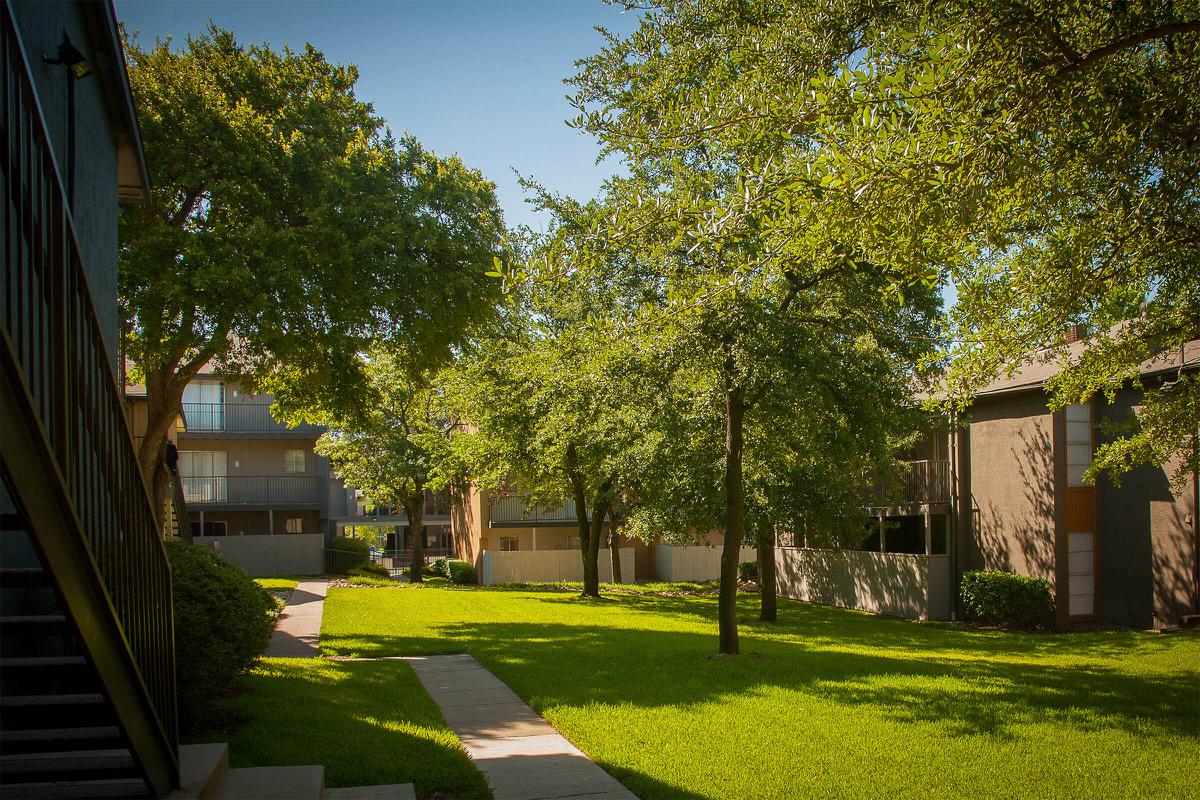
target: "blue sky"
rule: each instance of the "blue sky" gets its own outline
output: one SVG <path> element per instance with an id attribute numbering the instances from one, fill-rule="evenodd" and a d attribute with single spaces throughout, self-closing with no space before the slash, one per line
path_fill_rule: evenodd
<path id="1" fill-rule="evenodd" d="M 256 0 L 192 2 L 173 0 L 116 0 L 118 18 L 146 44 L 170 35 L 180 42 L 189 34 L 202 33 L 210 20 L 246 41 L 298 48 L 311 41 L 331 61 L 359 66 L 358 96 L 371 102 L 396 133 L 407 131 L 438 154 L 456 154 L 495 183 L 508 225 L 545 225 L 526 204 L 513 170 L 538 180 L 552 190 L 584 199 L 594 196 L 602 180 L 615 169 L 613 163 L 595 165 L 598 148 L 591 137 L 568 128 L 563 120 L 573 115 L 562 80 L 574 73 L 573 60 L 597 52 L 603 40 L 593 27 L 599 24 L 621 35 L 636 28 L 636 18 L 598 0 L 347 0 L 336 2 Z"/>

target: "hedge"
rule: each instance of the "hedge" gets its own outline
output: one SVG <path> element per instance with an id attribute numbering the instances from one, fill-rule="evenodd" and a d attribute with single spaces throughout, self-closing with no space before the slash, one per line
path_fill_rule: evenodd
<path id="1" fill-rule="evenodd" d="M 180 729 L 185 736 L 212 727 L 220 721 L 221 700 L 237 687 L 240 681 L 266 647 L 279 611 L 279 605 L 273 595 L 208 547 L 168 541 L 166 547 L 172 570 L 175 645 Z"/>
<path id="2" fill-rule="evenodd" d="M 1042 628 L 1052 626 L 1054 606 L 1049 582 L 1043 579 L 1029 578 L 997 570 L 965 572 L 962 579 L 960 594 L 966 618 L 973 621 L 1027 628 Z"/>

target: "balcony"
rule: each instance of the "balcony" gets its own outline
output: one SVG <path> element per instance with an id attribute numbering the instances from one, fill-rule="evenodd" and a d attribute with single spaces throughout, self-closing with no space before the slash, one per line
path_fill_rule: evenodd
<path id="1" fill-rule="evenodd" d="M 223 434 L 260 433 L 277 433 L 317 437 L 325 430 L 322 426 L 307 424 L 289 428 L 273 418 L 270 412 L 271 403 L 215 403 L 183 402 L 182 409 L 185 424 L 188 434 L 200 434 L 219 433 Z"/>
<path id="2" fill-rule="evenodd" d="M 562 506 L 551 508 L 541 506 L 527 507 L 527 497 L 518 495 L 492 497 L 489 506 L 489 526 L 494 527 L 518 527 L 561 526 L 575 523 L 577 518 L 574 502 L 569 500 Z"/>
<path id="3" fill-rule="evenodd" d="M 221 476 L 181 476 L 185 503 L 190 507 L 241 505 L 247 506 L 284 504 L 298 506 L 319 505 L 319 477 L 315 475 Z"/>
<path id="4" fill-rule="evenodd" d="M 933 505 L 950 503 L 951 494 L 951 479 L 950 462 L 945 460 L 898 462 L 891 481 L 878 481 L 868 489 L 864 504 L 873 507 L 890 507 L 917 504 Z"/>

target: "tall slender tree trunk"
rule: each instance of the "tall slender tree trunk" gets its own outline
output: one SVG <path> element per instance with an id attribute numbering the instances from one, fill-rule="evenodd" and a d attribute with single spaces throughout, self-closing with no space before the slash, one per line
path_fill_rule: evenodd
<path id="1" fill-rule="evenodd" d="M 601 500 L 594 504 L 590 524 L 588 545 L 584 554 L 583 575 L 583 596 L 600 598 L 598 560 L 598 555 L 603 534 L 603 523 L 606 512 L 606 506 Z"/>
<path id="2" fill-rule="evenodd" d="M 615 512 L 610 512 L 610 531 L 609 542 L 613 582 L 618 584 L 623 582 L 618 541 L 618 529 Z"/>
<path id="3" fill-rule="evenodd" d="M 758 557 L 758 567 L 761 603 L 759 617 L 761 621 L 772 622 L 777 621 L 777 594 L 775 560 L 775 531 L 772 525 L 767 524 L 758 529 L 756 538 Z"/>
<path id="4" fill-rule="evenodd" d="M 726 428 L 724 485 L 726 498 L 726 525 L 721 561 L 718 615 L 719 621 L 719 653 L 733 655 L 739 654 L 737 619 L 738 566 L 741 545 L 745 534 L 745 506 L 742 459 L 744 443 L 743 426 L 745 411 L 745 401 L 743 389 L 735 384 L 726 391 L 725 424 Z M 732 364 L 728 364 L 726 369 L 732 372 Z"/>
<path id="5" fill-rule="evenodd" d="M 415 583 L 423 582 L 424 552 L 423 509 L 424 497 L 424 491 L 418 491 L 403 504 L 409 520 L 409 527 L 411 538 L 411 549 L 410 582 Z"/>

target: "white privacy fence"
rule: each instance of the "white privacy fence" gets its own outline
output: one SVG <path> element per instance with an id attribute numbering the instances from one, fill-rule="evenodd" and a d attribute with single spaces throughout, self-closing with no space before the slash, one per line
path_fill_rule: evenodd
<path id="1" fill-rule="evenodd" d="M 237 566 L 252 577 L 266 577 L 288 575 L 318 575 L 324 572 L 323 548 L 324 534 L 284 534 L 280 535 L 266 535 L 195 537 L 194 543 L 216 549 L 224 559 Z"/>
<path id="2" fill-rule="evenodd" d="M 583 581 L 581 553 L 576 549 L 562 550 L 524 551 L 483 551 L 481 555 L 480 582 L 486 584 L 521 582 Z M 634 552 L 632 548 L 620 548 L 619 555 L 623 583 L 635 581 Z M 612 582 L 612 568 L 610 551 L 606 548 L 599 553 L 598 563 L 600 582 Z"/>
<path id="3" fill-rule="evenodd" d="M 719 580 L 722 547 L 718 545 L 712 546 L 696 546 L 676 547 L 660 544 L 655 547 L 655 577 L 662 582 Z M 739 562 L 757 561 L 757 550 L 750 547 L 741 547 L 739 554 Z"/>
<path id="4" fill-rule="evenodd" d="M 951 604 L 949 556 L 789 548 L 777 548 L 776 553 L 777 587 L 780 596 L 810 602 L 832 605 L 907 618 L 924 619 L 949 619 Z"/>

